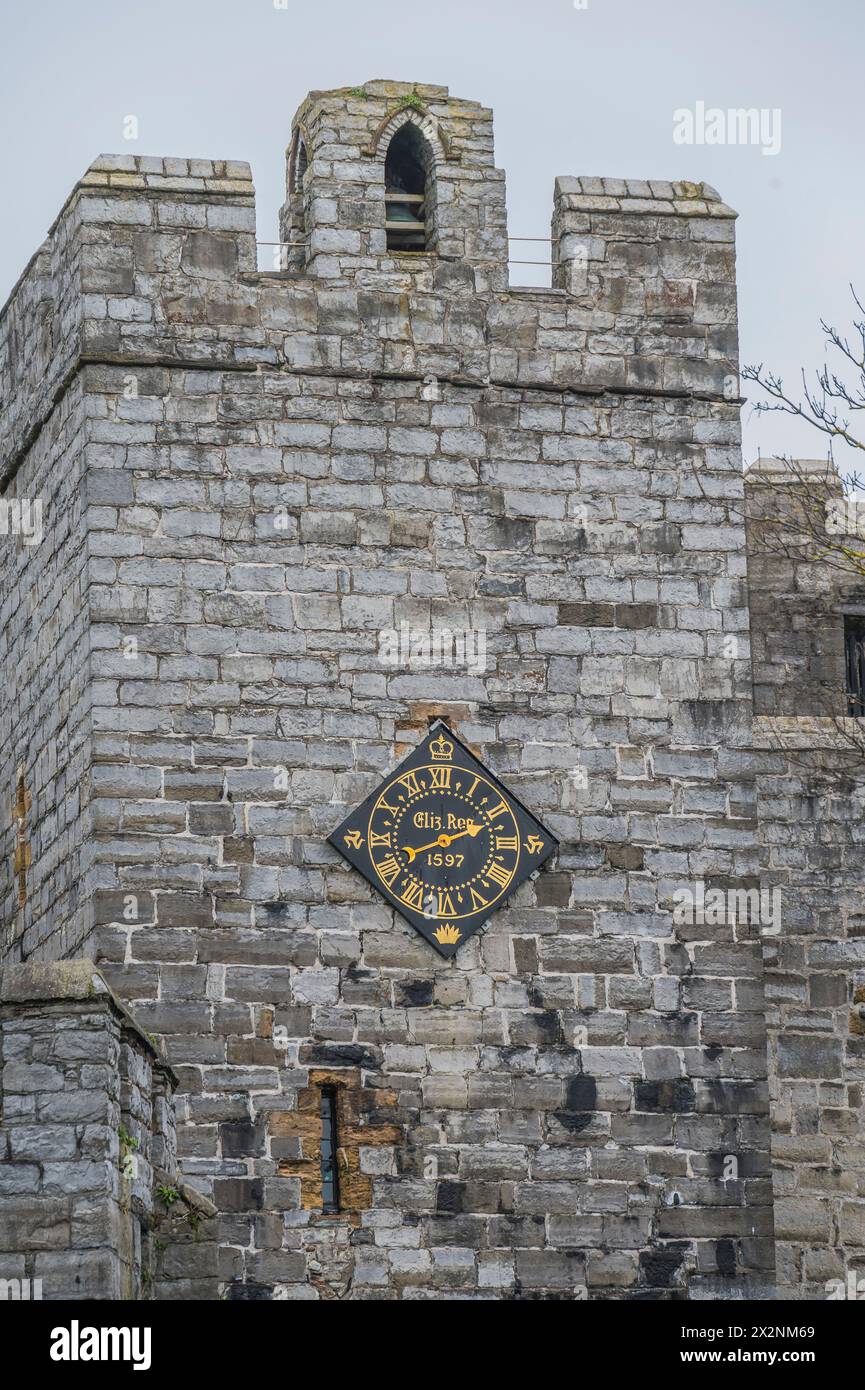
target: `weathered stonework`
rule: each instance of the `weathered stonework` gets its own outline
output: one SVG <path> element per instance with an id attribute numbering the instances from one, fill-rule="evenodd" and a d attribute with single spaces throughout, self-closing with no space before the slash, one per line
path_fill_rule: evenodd
<path id="1" fill-rule="evenodd" d="M 743 483 L 738 418 L 733 212 L 703 185 L 558 179 L 553 217 L 553 290 L 508 288 L 503 174 L 493 164 L 491 113 L 434 87 L 373 83 L 307 98 L 296 119 L 282 227 L 286 270 L 256 271 L 254 199 L 247 165 L 102 156 L 79 182 L 0 322 L 7 488 L 46 498 L 43 544 L 1 548 L 4 669 L 17 673 L 2 729 L 4 786 L 22 763 L 32 798 L 27 902 L 19 909 L 12 863 L 13 821 L 4 822 L 2 896 L 8 961 L 90 954 L 140 1026 L 160 1040 L 177 1075 L 177 1144 L 183 1179 L 213 1204 L 218 1257 L 187 1239 L 164 1271 L 188 1297 L 203 1297 L 215 1272 L 227 1298 L 770 1297 L 775 1269 L 763 935 L 755 922 L 677 923 L 674 894 L 698 881 L 735 890 L 781 867 L 760 850 L 756 775 L 782 776 L 771 750 L 754 745 Z M 326 844 L 327 834 L 440 716 L 560 839 L 560 855 L 449 962 L 442 962 Z M 407 119 L 428 139 L 434 190 L 429 251 L 388 254 L 383 225 L 385 143 Z M 403 625 L 484 631 L 484 670 L 407 670 L 381 661 L 378 633 Z M 344 1211 L 322 1216 L 317 1104 L 322 1084 L 337 1086 Z M 855 1040 L 820 1103 L 858 1114 Z M 864 1197 L 861 1174 L 847 1186 L 854 1215 L 832 1250 L 853 1248 Z M 772 1100 L 797 1107 L 800 1093 L 773 1052 Z M 837 1029 L 853 991 L 824 1020 Z"/>
<path id="2" fill-rule="evenodd" d="M 843 717 L 849 712 L 845 698 L 844 647 L 844 613 L 865 612 L 865 577 L 859 576 L 834 553 L 828 556 L 808 540 L 831 499 L 842 497 L 842 480 L 826 460 L 799 460 L 792 475 L 787 465 L 772 458 L 760 460 L 746 472 L 746 506 L 756 714 L 780 717 Z"/>
<path id="3" fill-rule="evenodd" d="M 782 933 L 765 944 L 767 1010 L 778 1287 L 783 1297 L 826 1297 L 830 1280 L 847 1286 L 851 1273 L 857 1283 L 865 1278 L 865 1041 L 859 1007 L 865 995 L 865 897 L 863 893 L 865 767 L 828 719 L 758 720 L 756 734 L 764 750 L 757 760 L 764 881 L 780 885 L 785 906 Z"/>
<path id="4" fill-rule="evenodd" d="M 309 1069 L 308 1086 L 297 1093 L 295 1110 L 276 1112 L 267 1117 L 267 1129 L 275 1140 L 287 1140 L 289 1144 L 271 1145 L 271 1155 L 277 1158 L 281 1149 L 284 1156 L 278 1159 L 277 1173 L 283 1177 L 299 1177 L 301 1186 L 301 1207 L 320 1210 L 322 1203 L 321 1144 L 321 1087 L 332 1087 L 337 1091 L 338 1137 L 337 1159 L 340 1187 L 340 1207 L 355 1224 L 359 1224 L 359 1213 L 373 1206 L 372 1174 L 394 1172 L 393 1147 L 404 1142 L 404 1129 L 383 1117 L 395 1114 L 398 1101 L 396 1092 L 382 1089 L 364 1091 L 358 1069 L 326 1070 Z"/>
<path id="5" fill-rule="evenodd" d="M 77 960 L 52 964 L 7 966 L 0 976 L 0 1275 L 15 1288 L 26 1280 L 32 1296 L 54 1299 L 129 1299 L 177 1295 L 170 1254 L 179 1237 L 161 1220 L 166 1198 L 180 1209 L 197 1234 L 194 1278 L 180 1291 L 204 1297 L 216 1294 L 215 1248 L 198 1228 L 214 1208 L 177 1182 L 173 1092 L 177 1079 L 158 1059 L 153 1046 L 114 997 L 92 962 Z M 208 1253 L 213 1263 L 211 1283 L 207 1283 Z"/>
<path id="6" fill-rule="evenodd" d="M 762 857 L 762 881 L 780 889 L 784 900 L 783 931 L 765 943 L 766 983 L 778 1287 L 784 1297 L 826 1297 L 829 1286 L 865 1280 L 865 1048 L 858 1005 L 865 989 L 865 826 L 865 773 L 861 721 L 845 720 L 844 614 L 865 611 L 865 585 L 812 539 L 814 521 L 842 491 L 840 480 L 824 460 L 799 460 L 794 471 L 772 459 L 762 459 L 746 473 L 751 628 L 754 651 L 756 781 Z"/>

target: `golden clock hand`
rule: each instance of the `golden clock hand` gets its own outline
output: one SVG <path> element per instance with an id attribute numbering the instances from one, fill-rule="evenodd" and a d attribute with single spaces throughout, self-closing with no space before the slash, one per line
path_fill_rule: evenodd
<path id="1" fill-rule="evenodd" d="M 447 848 L 451 843 L 465 835 L 470 835 L 473 839 L 483 827 L 479 824 L 471 823 L 465 830 L 452 834 L 442 833 L 433 842 L 419 847 L 403 846 L 402 850 L 407 856 L 409 864 L 422 852 L 436 847 Z"/>

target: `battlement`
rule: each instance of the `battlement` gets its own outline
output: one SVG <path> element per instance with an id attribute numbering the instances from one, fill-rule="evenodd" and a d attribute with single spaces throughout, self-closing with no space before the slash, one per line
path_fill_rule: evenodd
<path id="1" fill-rule="evenodd" d="M 374 83 L 308 95 L 292 123 L 282 269 L 257 269 L 254 184 L 243 162 L 102 155 L 75 187 L 0 318 L 0 409 L 4 502 L 40 505 L 40 536 L 5 535 L 0 550 L 0 740 L 2 961 L 26 971 L 6 978 L 2 1026 L 16 1034 L 5 1073 L 13 1163 L 29 1165 L 30 1123 L 15 1047 L 52 1070 L 70 1025 L 113 1050 L 124 1023 L 88 967 L 77 976 L 84 999 L 34 967 L 77 956 L 92 961 L 135 1019 L 143 1144 L 153 1159 L 171 1126 L 146 1038 L 158 1039 L 178 1078 L 177 1149 L 180 1172 L 207 1203 L 208 1238 L 177 1239 L 153 1268 L 166 1296 L 336 1298 L 719 1297 L 771 1292 L 778 1250 L 783 1285 L 819 1290 L 828 1251 L 862 1253 L 861 1201 L 818 1185 L 807 1165 L 861 1171 L 858 1006 L 865 991 L 859 826 L 834 781 L 814 795 L 775 750 L 754 745 L 752 628 L 768 707 L 805 650 L 776 630 L 786 587 L 749 597 L 738 393 L 734 213 L 704 184 L 560 177 L 553 192 L 553 288 L 509 287 L 504 174 L 495 165 L 491 111 L 430 84 Z M 454 734 L 429 754 L 438 772 L 458 740 L 557 844 L 447 960 L 407 923 L 394 902 L 334 847 L 346 817 L 409 864 L 436 852 L 421 809 L 407 842 L 359 812 L 401 757 L 440 718 Z M 785 895 L 783 914 L 764 922 L 703 912 L 707 899 L 762 893 L 762 878 Z M 117 1125 L 106 1139 L 94 1200 L 110 1213 L 126 1166 Z M 30 1200 L 15 1187 L 6 1247 L 27 1278 L 46 1262 L 17 1232 Z M 99 1287 L 140 1289 L 146 1264 L 108 1250 Z M 790 1204 L 773 1203 L 770 1104 L 781 1095 L 782 1169 Z M 107 1071 L 105 1103 L 120 1121 L 125 1073 Z M 453 946 L 461 917 L 442 902 L 438 943 Z M 141 1173 L 142 1247 L 158 1186 Z M 536 853 L 539 843 L 495 833 L 495 851 Z M 74 1126 L 51 1137 L 81 1167 Z M 822 1106 L 821 1148 L 797 1146 Z M 85 1079 L 56 1069 L 48 1100 Z M 778 992 L 763 997 L 764 961 L 778 963 Z M 838 851 L 829 889 L 812 871 Z M 805 1002 L 823 1012 L 818 1031 L 801 1023 Z"/>
<path id="2" fill-rule="evenodd" d="M 477 103 L 453 98 L 443 86 L 378 82 L 308 95 L 294 118 L 287 162 L 288 195 L 281 219 L 285 268 L 273 273 L 257 271 L 254 186 L 245 162 L 102 154 L 79 180 L 0 316 L 0 440 L 6 479 L 81 366 L 90 363 L 147 366 L 197 364 L 252 371 L 261 364 L 394 374 L 594 392 L 608 389 L 736 401 L 738 395 L 733 211 L 706 185 L 569 177 L 556 179 L 552 223 L 554 291 L 509 290 L 504 173 L 494 163 L 492 113 Z"/>

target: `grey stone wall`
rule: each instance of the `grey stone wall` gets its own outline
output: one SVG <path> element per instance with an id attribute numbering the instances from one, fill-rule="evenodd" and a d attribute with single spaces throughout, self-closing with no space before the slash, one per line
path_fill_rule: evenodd
<path id="1" fill-rule="evenodd" d="M 90 688 L 87 673 L 89 634 L 86 606 L 83 453 L 84 409 L 80 378 L 74 378 L 0 490 L 0 504 L 27 506 L 32 527 L 41 508 L 42 540 L 10 532 L 0 536 L 0 655 L 4 687 L 0 718 L 0 777 L 4 791 L 0 835 L 4 869 L 0 878 L 4 951 L 59 956 L 79 948 L 90 927 L 81 897 L 86 859 L 86 770 L 91 759 L 88 745 Z M 23 828 L 32 859 L 25 902 L 19 904 L 19 881 L 12 871 L 17 829 L 11 815 L 19 769 L 32 804 Z"/>
<path id="2" fill-rule="evenodd" d="M 92 1299 L 204 1298 L 217 1296 L 217 1253 L 213 1225 L 214 1207 L 178 1178 L 173 1094 L 178 1080 L 157 1056 L 152 1043 L 109 990 L 102 974 L 87 959 L 6 967 L 0 975 L 0 1274 L 4 1298 Z"/>
<path id="3" fill-rule="evenodd" d="M 51 226 L 45 241 L 29 262 L 0 313 L 0 446 L 2 450 L 4 483 L 37 439 L 58 398 L 77 369 L 83 307 L 80 241 L 73 209 L 77 199 L 79 184 Z"/>
<path id="4" fill-rule="evenodd" d="M 586 474 L 628 494 L 618 542 L 647 579 L 617 579 L 606 548 L 565 516 L 577 464 L 537 463 L 534 489 L 513 465 L 448 456 L 455 408 L 466 432 L 485 419 L 456 389 L 437 406 L 423 405 L 418 387 L 383 388 L 358 426 L 335 381 L 312 377 L 299 400 L 304 447 L 236 453 L 261 539 L 209 546 L 210 562 L 160 559 L 175 622 L 168 628 L 135 623 L 143 671 L 116 665 L 97 695 L 94 774 L 100 958 L 145 1027 L 164 1036 L 190 1096 L 180 1140 L 185 1170 L 226 1213 L 225 1243 L 236 1247 L 238 1276 L 292 1289 L 309 1236 L 291 1222 L 298 1181 L 280 1177 L 278 1124 L 313 1065 L 361 1064 L 367 1087 L 396 1088 L 404 1141 L 384 1174 L 373 1168 L 377 1207 L 395 1205 L 396 1230 L 373 1223 L 374 1249 L 356 1253 L 354 1289 L 453 1288 L 450 1246 L 460 1248 L 460 1286 L 528 1291 L 665 1283 L 689 1254 L 715 1274 L 724 1236 L 739 1274 L 768 1257 L 768 1244 L 747 1240 L 760 1202 L 769 1221 L 761 1088 L 759 995 L 750 1033 L 733 1006 L 732 976 L 759 977 L 759 956 L 747 942 L 675 939 L 668 899 L 691 862 L 726 875 L 753 869 L 747 788 L 721 778 L 706 727 L 713 714 L 727 731 L 738 702 L 683 700 L 659 712 L 657 695 L 743 694 L 736 662 L 706 656 L 706 640 L 687 627 L 656 635 L 660 598 L 692 598 L 684 622 L 699 622 L 700 581 L 678 577 L 701 561 L 664 525 L 637 535 L 637 490 L 660 472 L 650 438 L 670 417 L 664 404 L 648 402 L 641 417 L 654 469 L 633 467 L 631 443 L 607 445 L 623 462 L 582 464 Z M 380 777 L 419 721 L 430 675 L 381 669 L 377 630 L 403 622 L 483 624 L 497 658 L 485 676 L 436 673 L 435 689 L 457 727 L 564 840 L 561 861 L 445 973 L 399 923 L 335 862 L 321 837 Z M 161 532 L 173 531 L 170 501 L 205 501 L 215 460 L 199 442 L 178 488 L 160 479 Z M 596 453 L 595 432 L 621 433 L 636 412 L 614 403 L 574 409 L 574 452 Z M 352 458 L 349 482 L 330 461 L 340 431 L 360 442 L 400 440 L 429 454 Z M 736 1210 L 710 1211 L 718 1144 L 747 1156 L 750 1185 L 723 1192 Z M 543 437 L 523 437 L 518 420 L 550 420 L 548 401 L 497 402 L 522 450 L 540 453 Z M 303 500 L 290 519 L 306 551 L 268 534 L 276 499 Z M 730 584 L 725 563 L 712 558 L 703 592 Z M 577 747 L 589 775 L 584 800 L 571 776 Z M 181 586 L 194 563 L 209 582 L 200 594 Z M 248 1126 L 251 1149 L 234 1150 L 234 1125 Z M 734 820 L 706 822 L 706 798 Z M 440 1164 L 441 1181 L 423 1180 L 427 1156 Z M 267 412 L 267 398 L 246 392 L 251 413 Z M 95 626 L 94 642 L 110 647 L 115 631 Z M 288 1050 L 273 1048 L 274 1026 L 288 1033 Z M 688 1210 L 658 1208 L 683 1191 Z M 500 1284 L 486 1285 L 489 1246 Z M 569 1254 L 579 1235 L 588 1248 L 584 1261 Z M 667 1256 L 640 1266 L 640 1250 Z M 609 1169 L 611 1139 L 624 1157 Z"/>
<path id="5" fill-rule="evenodd" d="M 764 941 L 779 1297 L 824 1299 L 865 1280 L 865 1016 L 865 896 L 863 892 L 865 765 L 830 720 L 790 718 L 758 720 L 757 784 L 765 883 L 777 886 L 784 898 L 779 933 Z"/>
<path id="6" fill-rule="evenodd" d="M 84 303 L 80 240 L 74 210 L 77 190 L 59 215 L 0 314 L 0 506 L 5 512 L 0 540 L 0 656 L 4 688 L 0 712 L 0 784 L 4 788 L 0 840 L 4 870 L 0 879 L 3 949 L 61 955 L 75 950 L 87 932 L 79 896 L 84 867 L 80 855 L 85 832 L 81 790 L 89 755 L 86 749 L 88 686 L 86 675 L 88 628 L 83 594 L 84 540 L 81 497 L 84 414 L 78 373 Z M 9 815 L 19 767 L 36 810 L 27 819 L 26 834 L 33 860 L 26 905 L 19 909 L 17 882 L 6 868 L 13 862 L 15 830 Z M 25 508 L 28 536 L 16 530 L 14 509 Z M 42 509 L 37 537 L 35 528 L 37 503 Z"/>
<path id="7" fill-rule="evenodd" d="M 739 394 L 735 274 L 734 213 L 709 185 L 677 182 L 568 177 L 556 179 L 552 224 L 553 284 L 574 295 L 585 314 L 576 323 L 588 330 L 587 346 L 592 376 L 611 386 L 737 401 Z"/>
<path id="8" fill-rule="evenodd" d="M 149 1264 L 147 1242 L 153 1223 L 154 1173 L 167 1171 L 173 1162 L 174 1139 L 170 1095 L 175 1079 L 155 1061 L 152 1046 L 115 1002 L 100 974 L 86 960 L 6 967 L 0 979 L 0 1189 L 0 1267 L 4 1280 L 27 1281 L 36 1296 L 53 1299 L 135 1298 L 147 1289 Z"/>
<path id="9" fill-rule="evenodd" d="M 81 971 L 75 964 L 40 967 L 12 967 L 4 970 L 0 994 L 2 1120 L 0 1124 L 0 1176 L 4 1197 L 0 1219 L 4 1276 L 42 1281 L 43 1298 L 118 1298 L 131 1290 L 135 1277 L 133 1219 L 122 1211 L 120 1160 L 120 1034 L 93 969 Z M 141 1135 L 140 1115 L 129 1121 Z"/>
<path id="10" fill-rule="evenodd" d="M 828 505 L 843 496 L 843 484 L 834 467 L 823 460 L 798 460 L 792 465 L 767 457 L 756 462 L 746 473 L 746 502 L 751 628 L 753 646 L 755 709 L 758 715 L 813 718 L 843 717 L 847 715 L 844 638 L 844 613 L 865 612 L 865 581 L 840 551 L 846 537 L 822 529 L 830 520 Z M 852 536 L 847 542 L 861 551 L 861 541 Z"/>
<path id="11" fill-rule="evenodd" d="M 763 458 L 746 473 L 748 561 L 756 711 L 755 750 L 763 884 L 781 894 L 780 930 L 764 940 L 778 1283 L 779 1297 L 812 1299 L 851 1297 L 865 1278 L 865 1169 L 863 1087 L 865 974 L 863 868 L 865 784 L 861 729 L 845 718 L 844 613 L 860 610 L 865 596 L 853 567 L 833 548 L 844 541 L 822 532 L 827 504 L 843 494 L 839 477 L 824 460 L 798 460 L 794 466 Z"/>
<path id="12" fill-rule="evenodd" d="M 302 113 L 312 157 L 285 215 L 310 238 L 289 272 L 255 272 L 254 210 L 247 166 L 106 156 L 91 168 L 65 211 L 85 280 L 78 365 L 87 585 L 79 611 L 88 633 L 88 855 L 74 879 L 93 926 L 87 946 L 142 1026 L 164 1041 L 179 1076 L 178 1151 L 185 1179 L 216 1206 L 221 1278 L 231 1297 L 477 1298 L 738 1296 L 770 1287 L 774 1262 L 761 938 L 757 925 L 674 921 L 676 892 L 753 882 L 759 871 L 750 735 L 751 689 L 736 373 L 732 212 L 699 186 L 558 181 L 555 264 L 573 262 L 577 237 L 586 235 L 586 278 L 539 292 L 505 288 L 501 174 L 494 169 L 487 112 L 420 88 L 418 102 L 438 125 L 436 188 L 453 190 L 438 256 L 381 256 L 381 123 L 419 117 L 418 104 L 371 85 L 368 94 L 315 94 Z M 445 966 L 330 851 L 325 836 L 439 714 L 561 839 L 559 859 Z M 393 668 L 379 658 L 379 634 L 401 626 L 482 630 L 488 654 L 483 671 Z M 315 1098 L 320 1084 L 340 1085 L 350 1205 L 327 1219 L 316 1200 Z M 40 918 L 32 942 L 15 935 L 7 956 L 53 950 L 66 917 L 59 903 Z M 195 1297 L 212 1268 L 189 1241 L 168 1270 Z M 343 246 L 324 233 L 338 223 L 352 236 Z"/>

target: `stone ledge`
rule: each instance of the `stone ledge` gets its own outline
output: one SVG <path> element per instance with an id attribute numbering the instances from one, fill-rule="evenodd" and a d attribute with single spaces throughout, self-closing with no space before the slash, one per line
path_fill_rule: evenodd
<path id="1" fill-rule="evenodd" d="M 772 456 L 762 456 L 744 468 L 743 472 L 747 483 L 773 485 L 777 485 L 779 479 L 787 479 L 791 485 L 805 483 L 841 485 L 842 481 L 835 465 L 825 458 L 820 459 L 800 458 L 789 460 Z"/>
<path id="2" fill-rule="evenodd" d="M 149 175 L 101 174 L 88 171 L 78 182 L 75 188 L 87 191 L 98 189 L 108 189 L 113 192 L 128 191 L 210 195 L 214 193 L 249 198 L 254 197 L 254 186 L 241 180 L 188 178 Z"/>
<path id="3" fill-rule="evenodd" d="M 723 202 L 717 190 L 704 183 L 691 183 L 686 181 L 638 180 L 591 177 L 558 176 L 555 180 L 555 195 L 557 204 L 566 210 L 619 212 L 640 215 L 674 215 L 691 217 L 736 218 L 738 214 Z"/>
<path id="4" fill-rule="evenodd" d="M 77 1000 L 91 999 L 98 995 L 111 995 L 109 987 L 92 961 L 84 959 L 50 962 L 30 962 L 5 966 L 0 973 L 0 1003 L 18 1003 L 66 999 Z"/>
<path id="5" fill-rule="evenodd" d="M 567 300 L 573 298 L 566 289 L 550 286 L 515 285 L 510 285 L 506 293 L 496 292 L 496 297 L 505 303 L 509 295 L 518 295 L 528 297 L 550 298 Z"/>
<path id="6" fill-rule="evenodd" d="M 204 186 L 205 181 L 221 181 L 240 182 L 252 184 L 252 171 L 248 162 L 242 161 L 132 155 L 102 154 L 88 166 L 87 175 L 123 176 L 164 177 L 174 180 L 178 179 L 191 180 Z"/>
<path id="7" fill-rule="evenodd" d="M 177 1085 L 177 1077 L 150 1036 L 141 1028 L 122 1002 L 116 997 L 93 960 L 77 959 L 43 962 L 30 962 L 7 965 L 0 970 L 0 1006 L 17 1006 L 37 1003 L 46 1004 L 70 1002 L 79 1003 L 102 1003 L 116 1014 L 125 1033 L 133 1035 L 137 1043 L 153 1057 L 154 1066 L 164 1074 L 172 1088 Z"/>

